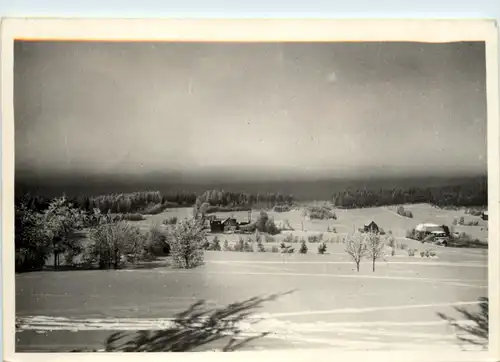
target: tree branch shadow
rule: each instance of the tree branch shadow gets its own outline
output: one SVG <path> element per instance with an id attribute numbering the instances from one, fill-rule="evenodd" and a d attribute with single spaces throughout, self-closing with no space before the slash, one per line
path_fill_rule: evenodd
<path id="1" fill-rule="evenodd" d="M 480 303 L 479 305 L 480 309 L 479 312 L 471 312 L 464 308 L 459 307 L 455 307 L 455 310 L 461 314 L 469 323 L 466 324 L 458 322 L 457 319 L 448 316 L 442 313 L 437 313 L 439 317 L 447 321 L 451 326 L 455 328 L 457 338 L 462 342 L 478 346 L 482 346 L 485 350 L 488 346 L 489 336 L 489 298 L 483 297 L 478 299 Z"/>
<path id="2" fill-rule="evenodd" d="M 105 342 L 105 352 L 181 352 L 192 351 L 216 341 L 222 342 L 226 339 L 230 340 L 220 349 L 225 352 L 237 350 L 260 338 L 264 337 L 271 332 L 257 332 L 252 335 L 245 333 L 248 325 L 256 323 L 259 319 L 249 318 L 254 311 L 261 307 L 264 302 L 273 301 L 282 296 L 293 292 L 293 291 L 262 297 L 256 297 L 240 302 L 234 303 L 220 309 L 207 309 L 205 300 L 200 300 L 193 304 L 186 310 L 176 315 L 172 321 L 172 325 L 165 329 L 158 331 L 140 331 L 132 333 L 121 332 L 113 333 Z"/>

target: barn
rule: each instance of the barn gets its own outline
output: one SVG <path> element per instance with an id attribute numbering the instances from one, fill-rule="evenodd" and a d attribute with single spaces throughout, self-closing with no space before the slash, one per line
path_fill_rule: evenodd
<path id="1" fill-rule="evenodd" d="M 224 231 L 236 230 L 239 228 L 239 224 L 235 218 L 228 217 L 222 221 L 222 223 Z"/>
<path id="2" fill-rule="evenodd" d="M 363 229 L 365 233 L 373 233 L 378 234 L 380 231 L 379 226 L 373 221 L 368 222 L 370 223 L 365 224 Z"/>
<path id="3" fill-rule="evenodd" d="M 219 220 L 210 220 L 210 229 L 212 233 L 220 233 L 224 231 L 224 228 L 221 221 Z"/>
<path id="4" fill-rule="evenodd" d="M 212 233 L 218 233 L 230 231 L 235 231 L 239 229 L 239 224 L 235 218 L 231 218 L 229 217 L 223 220 L 215 220 L 217 219 L 210 220 L 210 229 Z"/>

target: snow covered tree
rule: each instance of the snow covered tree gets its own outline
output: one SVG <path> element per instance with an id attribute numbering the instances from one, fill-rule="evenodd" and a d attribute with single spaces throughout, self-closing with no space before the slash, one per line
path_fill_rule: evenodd
<path id="1" fill-rule="evenodd" d="M 345 250 L 354 262 L 356 266 L 358 273 L 360 269 L 360 263 L 362 259 L 366 256 L 368 251 L 367 246 L 364 239 L 364 235 L 357 233 L 350 237 L 346 241 L 346 245 Z"/>

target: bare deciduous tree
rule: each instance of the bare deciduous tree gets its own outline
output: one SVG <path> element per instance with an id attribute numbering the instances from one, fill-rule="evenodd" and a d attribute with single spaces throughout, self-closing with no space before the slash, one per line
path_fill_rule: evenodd
<path id="1" fill-rule="evenodd" d="M 355 262 L 358 273 L 360 268 L 360 263 L 363 258 L 367 255 L 367 246 L 364 239 L 364 236 L 357 233 L 352 236 L 353 237 L 348 238 L 346 242 L 346 246 L 345 250 L 354 262 Z"/>
<path id="2" fill-rule="evenodd" d="M 378 235 L 373 233 L 368 233 L 365 238 L 365 241 L 368 255 L 372 261 L 372 271 L 375 272 L 375 266 L 376 260 L 380 259 L 384 255 L 383 251 L 385 246 L 384 240 Z"/>

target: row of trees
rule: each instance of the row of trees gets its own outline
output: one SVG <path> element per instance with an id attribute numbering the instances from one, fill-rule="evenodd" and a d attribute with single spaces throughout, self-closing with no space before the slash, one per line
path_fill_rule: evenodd
<path id="1" fill-rule="evenodd" d="M 138 192 L 123 194 L 116 194 L 104 195 L 88 198 L 90 197 L 81 197 L 83 204 L 80 204 L 80 207 L 85 210 L 92 210 L 96 208 L 103 212 L 120 213 L 128 213 L 139 212 L 151 205 L 162 204 L 162 194 L 158 191 L 146 191 L 144 192 Z"/>
<path id="2" fill-rule="evenodd" d="M 169 203 L 174 205 L 185 206 L 192 206 L 195 202 L 197 198 L 197 194 L 193 192 L 183 191 L 173 191 L 168 193 L 164 193 L 162 199 L 162 203 L 165 204 Z"/>
<path id="3" fill-rule="evenodd" d="M 218 190 L 209 190 L 198 196 L 196 193 L 181 191 L 164 194 L 158 191 L 145 191 L 129 193 L 121 193 L 93 196 L 88 196 L 82 195 L 67 199 L 76 207 L 89 212 L 97 208 L 104 213 L 131 213 L 142 212 L 156 206 L 172 207 L 200 205 L 206 203 L 211 207 L 213 211 L 234 211 L 239 207 L 242 211 L 248 209 L 253 205 L 265 205 L 271 207 L 278 205 L 290 205 L 293 201 L 293 196 L 289 195 L 286 196 L 279 193 L 260 193 L 254 194 L 242 192 L 233 192 Z M 43 211 L 49 206 L 51 199 L 38 195 L 34 196 L 27 194 L 17 199 L 16 204 L 23 203 L 28 207 L 38 211 Z M 214 207 L 220 208 L 215 210 Z"/>
<path id="4" fill-rule="evenodd" d="M 259 205 L 270 207 L 280 205 L 277 211 L 285 211 L 294 201 L 294 197 L 290 195 L 284 195 L 277 192 L 271 193 L 257 193 L 235 192 L 220 190 L 209 190 L 200 195 L 193 192 L 180 190 L 162 194 L 158 191 L 149 191 L 129 193 L 122 193 L 94 196 L 83 196 L 73 197 L 69 199 L 76 207 L 89 212 L 96 208 L 103 212 L 122 213 L 140 212 L 151 205 L 164 205 L 169 207 L 184 206 L 193 206 L 197 201 L 200 205 L 206 202 L 212 207 L 230 208 L 241 207 L 249 207 Z M 395 205 L 409 203 L 429 203 L 439 206 L 465 206 L 470 208 L 479 207 L 487 205 L 487 177 L 469 181 L 465 181 L 458 185 L 446 186 L 373 189 L 348 189 L 334 193 L 332 197 L 335 206 L 345 208 Z M 37 195 L 26 194 L 16 198 L 16 204 L 23 203 L 29 208 L 39 211 L 45 210 L 53 199 Z"/>
<path id="5" fill-rule="evenodd" d="M 61 266 L 61 256 L 65 257 L 65 265 L 72 265 L 75 256 L 82 255 L 82 264 L 95 265 L 102 269 L 119 268 L 126 262 L 134 262 L 150 259 L 167 252 L 171 253 L 175 265 L 184 268 L 190 268 L 198 265 L 203 261 L 202 243 L 207 237 L 200 222 L 193 220 L 185 220 L 167 225 L 162 225 L 162 229 L 155 227 L 145 233 L 138 228 L 109 213 L 103 213 L 97 208 L 90 212 L 79 209 L 64 196 L 52 200 L 42 213 L 23 203 L 16 205 L 15 226 L 15 265 L 18 272 L 40 269 L 44 267 L 49 258 L 53 257 L 54 262 L 53 266 L 57 269 Z M 83 245 L 76 235 L 79 229 L 89 228 L 88 236 L 90 240 Z"/>
<path id="6" fill-rule="evenodd" d="M 206 234 L 201 224 L 193 219 L 185 219 L 174 225 L 170 225 L 165 229 L 161 229 L 157 226 L 153 226 L 148 232 L 144 233 L 139 228 L 128 223 L 108 218 L 97 226 L 92 228 L 89 234 L 91 241 L 84 252 L 84 263 L 88 265 L 98 265 L 100 269 L 119 269 L 126 263 L 135 263 L 150 260 L 163 255 L 171 255 L 174 267 L 187 269 L 197 267 L 203 263 L 203 245 L 207 242 Z"/>
<path id="7" fill-rule="evenodd" d="M 417 203 L 429 203 L 440 207 L 453 206 L 463 206 L 470 207 L 487 205 L 487 180 L 483 179 L 477 182 L 465 183 L 453 186 L 428 187 L 424 188 L 414 187 L 403 189 L 385 189 L 373 190 L 365 189 L 347 190 L 338 192 L 333 195 L 333 202 L 336 207 L 349 208 L 369 207 Z"/>
<path id="8" fill-rule="evenodd" d="M 372 262 L 372 269 L 375 273 L 376 261 L 386 256 L 384 252 L 386 245 L 390 247 L 394 250 L 396 246 L 395 239 L 390 231 L 384 239 L 379 234 L 373 233 L 357 233 L 349 237 L 344 240 L 346 252 L 355 264 L 358 272 L 360 271 L 361 260 L 368 259 Z M 205 238 L 205 249 L 208 250 L 218 251 L 222 250 L 245 251 L 250 252 L 255 251 L 262 252 L 266 251 L 262 243 L 262 238 L 257 231 L 255 239 L 255 246 L 253 240 L 249 237 L 246 242 L 241 236 L 233 248 L 230 247 L 226 239 L 222 248 L 219 240 L 216 236 L 210 244 Z M 286 244 L 294 241 L 291 233 L 280 245 L 279 249 L 281 253 L 288 254 L 294 253 L 295 249 L 290 245 Z M 305 254 L 309 251 L 305 239 L 300 240 L 300 247 L 297 253 Z M 318 249 L 318 253 L 323 254 L 328 250 L 325 242 L 319 239 Z M 273 247 L 277 252 L 277 248 Z"/>
<path id="9" fill-rule="evenodd" d="M 260 204 L 272 207 L 278 204 L 291 204 L 294 200 L 292 195 L 283 195 L 279 193 L 257 193 L 257 194 L 242 192 L 235 192 L 219 190 L 208 190 L 198 197 L 197 202 L 203 203 L 207 203 L 211 206 L 248 206 Z"/>
<path id="10" fill-rule="evenodd" d="M 54 256 L 54 267 L 57 268 L 60 264 L 60 256 L 67 254 L 72 255 L 81 252 L 81 248 L 74 236 L 75 231 L 85 226 L 87 218 L 84 212 L 77 208 L 64 197 L 53 199 L 44 210 L 43 212 L 39 212 L 31 207 L 23 203 L 16 205 L 15 216 L 15 234 L 16 270 L 25 270 L 41 268 L 46 262 L 49 256 Z"/>
<path id="11" fill-rule="evenodd" d="M 386 243 L 384 239 L 380 237 L 380 235 L 373 233 L 357 233 L 346 239 L 346 243 L 345 250 L 355 264 L 358 273 L 360 269 L 360 264 L 363 259 L 367 258 L 372 261 L 372 270 L 374 273 L 376 261 L 384 256 L 384 250 Z M 393 237 L 389 233 L 389 238 Z"/>
<path id="12" fill-rule="evenodd" d="M 69 199 L 76 207 L 89 212 L 96 208 L 102 212 L 123 213 L 130 213 L 141 212 L 154 206 L 161 206 L 168 207 L 201 205 L 206 203 L 215 211 L 234 211 L 239 208 L 242 210 L 259 205 L 266 207 L 274 207 L 279 204 L 279 211 L 286 211 L 294 201 L 293 195 L 285 195 L 278 193 L 257 193 L 235 192 L 219 190 L 209 190 L 198 196 L 194 192 L 180 191 L 163 194 L 158 191 L 148 191 L 129 193 L 122 193 L 94 196 L 80 196 Z M 381 189 L 376 190 L 364 189 L 347 190 L 336 192 L 332 197 L 335 207 L 350 208 L 395 205 L 409 203 L 430 203 L 437 206 L 459 206 L 474 207 L 487 205 L 487 180 L 485 178 L 472 182 L 465 182 L 459 185 L 420 188 L 420 187 Z M 49 207 L 51 199 L 41 196 L 34 196 L 27 194 L 17 199 L 16 204 L 23 203 L 27 207 L 39 211 L 43 211 Z"/>
<path id="13" fill-rule="evenodd" d="M 163 194 L 158 191 L 141 191 L 143 192 L 121 193 L 93 196 L 82 195 L 66 199 L 78 208 L 91 213 L 94 209 L 98 209 L 104 213 L 110 212 L 113 213 L 129 213 L 142 212 L 155 206 L 175 207 L 180 206 L 191 206 L 195 203 L 197 196 L 195 193 L 180 191 L 167 194 Z M 23 204 L 32 209 L 41 212 L 48 208 L 52 199 L 37 195 L 26 194 L 17 198 L 16 204 Z"/>
<path id="14" fill-rule="evenodd" d="M 312 205 L 305 208 L 303 212 L 304 216 L 308 216 L 311 220 L 319 219 L 320 220 L 327 220 L 332 219 L 336 221 L 337 217 L 334 211 L 328 206 L 327 205 L 319 206 Z"/>
<path id="15" fill-rule="evenodd" d="M 413 218 L 413 213 L 409 210 L 405 210 L 403 206 L 399 206 L 397 209 L 397 214 L 402 216 L 405 217 L 409 218 Z"/>

